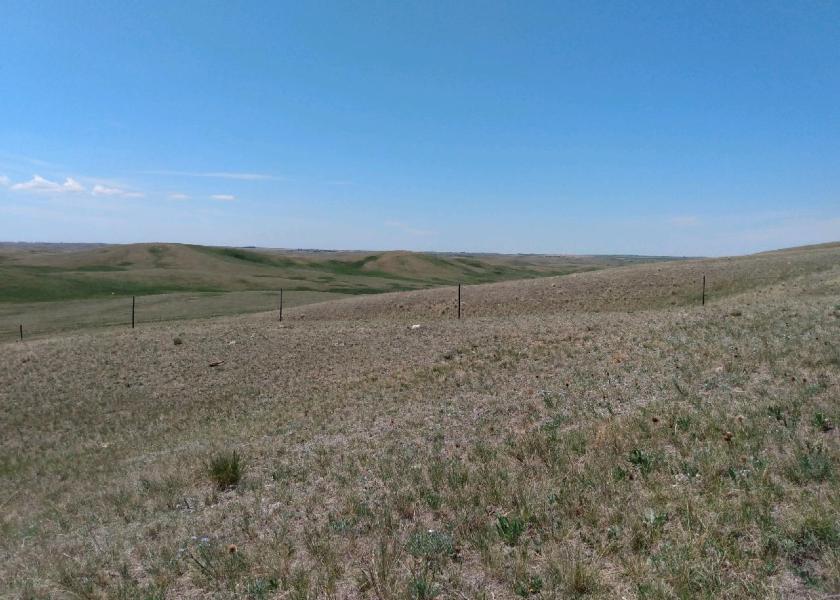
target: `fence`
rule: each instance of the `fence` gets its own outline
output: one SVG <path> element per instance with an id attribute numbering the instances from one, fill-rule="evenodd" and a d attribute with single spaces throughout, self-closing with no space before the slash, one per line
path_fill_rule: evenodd
<path id="1" fill-rule="evenodd" d="M 20 304 L 0 304 L 0 342 L 19 341 L 56 333 L 94 328 L 113 327 L 135 328 L 146 323 L 167 322 L 275 311 L 279 320 L 283 319 L 284 309 L 323 301 L 349 297 L 343 293 L 294 290 L 174 293 L 154 295 Z M 789 279 L 790 273 L 785 276 L 746 276 L 720 273 L 709 281 L 717 282 L 714 292 L 728 295 L 754 288 L 751 283 L 781 283 Z M 686 280 L 689 297 L 700 306 L 705 306 L 709 293 L 706 274 L 696 274 Z M 452 318 L 462 319 L 468 315 L 462 297 L 462 283 L 452 288 Z M 644 291 L 641 297 L 629 296 L 625 301 L 642 300 L 646 297 Z M 636 286 L 649 289 L 652 283 L 639 281 Z M 663 284 L 654 287 L 662 292 L 668 288 Z M 656 296 L 649 296 L 648 300 L 655 300 Z M 614 305 L 607 310 L 618 309 Z M 656 307 L 655 303 L 646 308 Z M 479 293 L 474 288 L 472 294 Z M 508 301 L 516 302 L 518 298 Z"/>
<path id="2" fill-rule="evenodd" d="M 271 311 L 276 311 L 278 320 L 283 320 L 283 309 L 346 296 L 345 294 L 288 290 L 271 291 L 208 293 L 177 293 L 135 297 L 116 297 L 107 299 L 33 303 L 22 305 L 0 305 L 0 338 L 8 341 L 13 338 L 21 340 L 53 333 L 90 328 L 113 327 L 135 328 L 145 323 L 165 322 Z M 452 301 L 454 305 L 451 315 L 459 320 L 465 316 L 461 283 L 453 291 Z M 707 283 L 705 273 L 697 284 L 697 303 L 704 307 L 707 297 Z M 775 278 L 750 277 L 758 280 Z"/>
<path id="3" fill-rule="evenodd" d="M 291 290 L 278 291 L 175 293 L 131 297 L 116 296 L 94 299 L 6 304 L 0 303 L 0 341 L 24 340 L 39 336 L 66 331 L 108 327 L 123 327 L 128 329 L 148 323 L 207 318 L 277 310 L 279 319 L 281 301 L 284 309 L 314 302 L 346 297 L 345 294 Z"/>

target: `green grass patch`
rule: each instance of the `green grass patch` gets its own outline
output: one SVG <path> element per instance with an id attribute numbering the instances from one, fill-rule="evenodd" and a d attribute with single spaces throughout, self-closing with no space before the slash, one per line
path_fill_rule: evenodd
<path id="1" fill-rule="evenodd" d="M 115 296 L 136 296 L 188 291 L 201 292 L 212 292 L 225 291 L 215 287 L 203 285 L 191 285 L 168 280 L 132 281 L 122 279 L 97 277 L 65 272 L 36 273 L 22 271 L 16 267 L 0 267 L 0 280 L 4 281 L 0 289 L 0 302 L 11 303 L 88 299 Z"/>

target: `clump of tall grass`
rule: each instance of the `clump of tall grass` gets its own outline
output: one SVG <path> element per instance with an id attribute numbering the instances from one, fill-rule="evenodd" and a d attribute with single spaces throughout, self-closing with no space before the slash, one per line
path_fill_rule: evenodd
<path id="1" fill-rule="evenodd" d="M 211 457 L 208 463 L 208 470 L 210 478 L 220 490 L 227 490 L 237 487 L 241 481 L 245 471 L 245 464 L 241 457 L 236 450 L 220 452 Z"/>

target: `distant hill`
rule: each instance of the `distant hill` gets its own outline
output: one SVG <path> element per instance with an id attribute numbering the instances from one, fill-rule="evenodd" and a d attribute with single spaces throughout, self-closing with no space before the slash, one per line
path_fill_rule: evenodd
<path id="1" fill-rule="evenodd" d="M 548 277 L 526 281 L 506 281 L 471 287 L 463 291 L 464 314 L 484 317 L 525 314 L 551 314 L 575 311 L 637 311 L 699 304 L 702 300 L 703 278 L 706 277 L 706 298 L 711 300 L 775 284 L 795 281 L 799 277 L 820 272 L 840 265 L 840 243 L 784 249 L 745 256 L 638 264 L 619 269 L 604 269 L 593 272 L 577 272 L 564 277 Z M 290 318 L 322 319 L 369 318 L 408 319 L 425 319 L 454 314 L 458 308 L 452 289 L 431 289 L 420 291 L 345 299 L 299 307 L 290 313 Z"/>
<path id="2" fill-rule="evenodd" d="M 158 243 L 121 245 L 7 244 L 0 245 L 0 302 L 34 302 L 108 297 L 115 295 L 143 295 L 176 292 L 219 292 L 284 289 L 288 290 L 364 294 L 411 290 L 459 283 L 471 284 L 559 275 L 651 260 L 644 257 L 438 254 L 403 252 L 333 252 L 269 250 Z"/>

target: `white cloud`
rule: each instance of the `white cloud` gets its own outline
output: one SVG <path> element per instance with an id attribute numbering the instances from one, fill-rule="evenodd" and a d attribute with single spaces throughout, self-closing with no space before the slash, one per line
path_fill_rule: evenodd
<path id="1" fill-rule="evenodd" d="M 140 197 L 144 194 L 137 192 L 133 192 L 116 187 L 112 187 L 98 184 L 94 186 L 92 191 L 93 195 L 102 196 Z"/>
<path id="2" fill-rule="evenodd" d="M 142 173 L 146 174 L 172 176 L 227 179 L 252 181 L 259 180 L 279 180 L 283 178 L 274 175 L 261 173 L 233 172 L 196 172 L 182 171 L 160 170 L 154 170 L 150 171 L 143 171 Z"/>
<path id="3" fill-rule="evenodd" d="M 189 195 L 182 193 L 170 193 L 168 198 L 175 200 L 187 200 L 191 198 Z"/>
<path id="4" fill-rule="evenodd" d="M 58 193 L 69 192 L 81 192 L 86 189 L 77 181 L 71 178 L 66 178 L 63 184 L 58 183 L 44 178 L 36 174 L 32 179 L 26 182 L 18 183 L 11 186 L 11 189 L 17 191 L 44 192 Z"/>
<path id="5" fill-rule="evenodd" d="M 9 186 L 11 183 L 10 179 L 6 176 L 0 176 L 0 186 L 5 187 Z"/>
<path id="6" fill-rule="evenodd" d="M 77 181 L 71 178 L 67 178 L 64 184 L 63 183 L 63 187 L 66 191 L 75 192 L 82 192 L 86 189 Z"/>
<path id="7" fill-rule="evenodd" d="M 222 201 L 232 201 L 236 199 L 236 196 L 228 194 L 215 194 L 210 196 L 212 199 Z"/>

